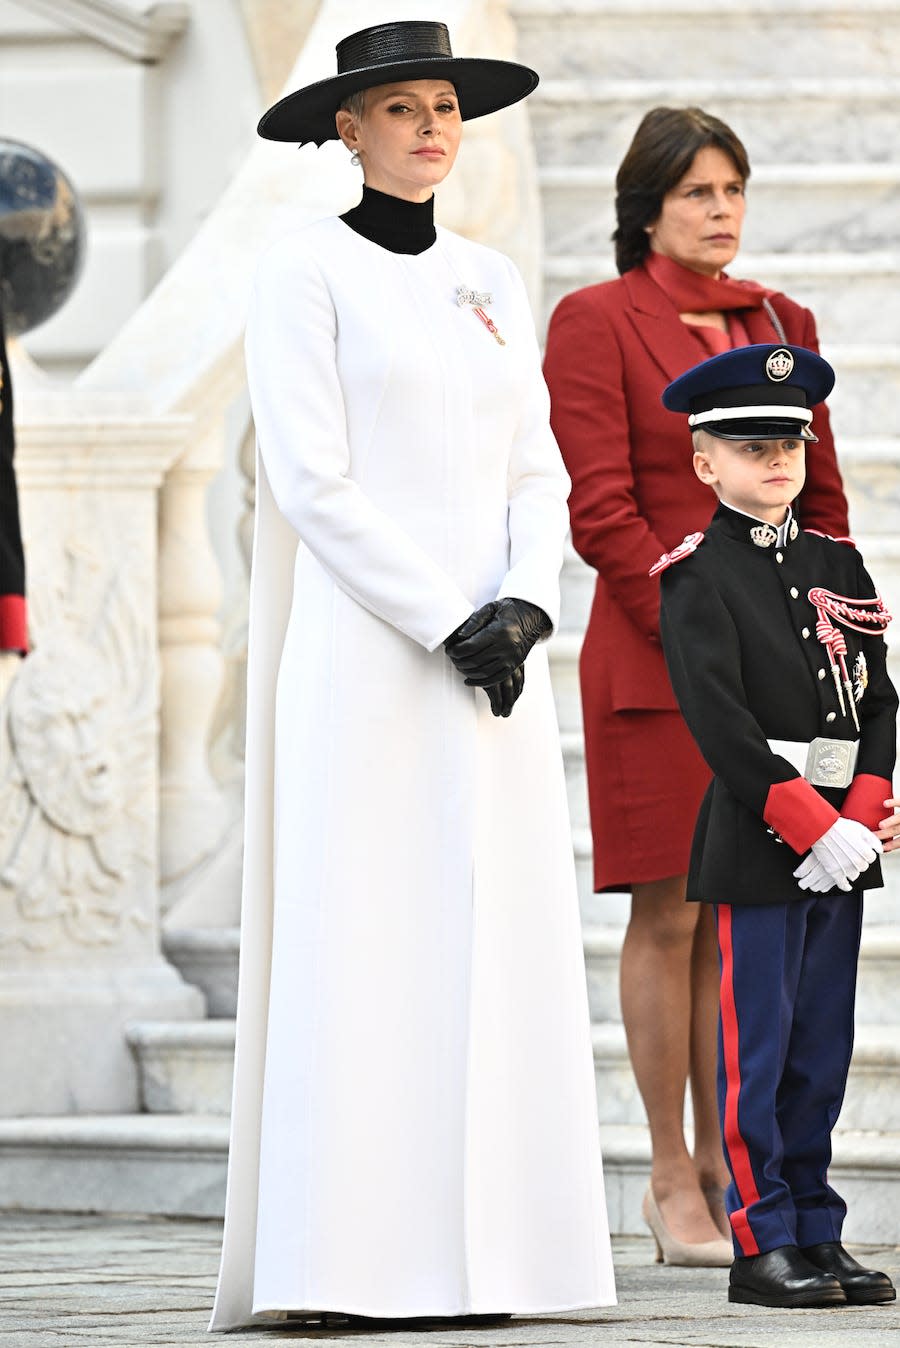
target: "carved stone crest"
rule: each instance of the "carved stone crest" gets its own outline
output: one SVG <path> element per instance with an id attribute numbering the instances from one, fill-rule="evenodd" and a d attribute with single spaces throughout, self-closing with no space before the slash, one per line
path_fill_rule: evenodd
<path id="1" fill-rule="evenodd" d="M 142 855 L 140 814 L 152 808 L 156 691 L 151 636 L 140 619 L 145 609 L 122 579 L 128 567 L 112 573 L 83 553 L 69 558 L 70 582 L 55 613 L 39 632 L 37 646 L 18 670 L 0 720 L 0 899 L 0 946 L 20 945 L 31 950 L 50 948 L 62 940 L 93 946 L 120 943 L 130 924 L 147 925 L 130 883 L 136 867 L 152 865 L 153 857 Z"/>

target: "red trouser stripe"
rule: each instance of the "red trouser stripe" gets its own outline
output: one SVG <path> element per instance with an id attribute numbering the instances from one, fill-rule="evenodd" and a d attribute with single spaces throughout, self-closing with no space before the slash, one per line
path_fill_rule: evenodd
<path id="1" fill-rule="evenodd" d="M 742 1206 L 730 1215 L 731 1226 L 744 1256 L 759 1254 L 758 1244 L 747 1219 L 747 1208 L 760 1199 L 753 1174 L 747 1146 L 740 1132 L 738 1112 L 741 1084 L 738 1026 L 733 981 L 732 914 L 731 905 L 718 905 L 718 935 L 722 964 L 720 995 L 723 1051 L 726 1081 L 724 1140 L 734 1180 Z"/>

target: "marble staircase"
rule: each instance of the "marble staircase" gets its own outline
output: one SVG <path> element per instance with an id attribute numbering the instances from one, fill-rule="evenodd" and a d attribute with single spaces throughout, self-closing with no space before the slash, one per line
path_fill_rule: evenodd
<path id="1" fill-rule="evenodd" d="M 727 0 L 711 9 L 695 0 L 513 0 L 522 59 L 541 69 L 542 81 L 531 102 L 545 233 L 543 323 L 563 293 L 615 276 L 611 245 L 616 167 L 643 113 L 653 105 L 699 105 L 725 119 L 745 141 L 752 165 L 743 251 L 730 270 L 783 289 L 816 314 L 823 352 L 838 368 L 838 386 L 830 404 L 856 533 L 893 609 L 900 600 L 900 556 L 894 537 L 900 494 L 892 470 L 900 460 L 895 412 L 900 384 L 900 330 L 895 316 L 900 277 L 897 222 L 900 205 L 900 149 L 896 137 L 897 57 L 900 53 L 900 3 L 791 0 L 747 5 Z M 619 1010 L 618 961 L 629 902 L 626 895 L 593 895 L 590 888 L 590 845 L 576 664 L 592 591 L 593 573 L 571 553 L 564 569 L 563 620 L 551 654 L 566 767 L 580 889 L 605 1166 L 613 1221 L 620 1230 L 641 1230 L 638 1206 L 645 1181 L 648 1150 L 643 1110 L 629 1070 Z M 884 1193 L 900 1198 L 900 1009 L 895 991 L 900 970 L 900 875 L 868 905 L 861 959 L 857 1044 L 846 1103 L 839 1124 L 834 1172 L 852 1207 L 847 1232 L 854 1240 L 900 1239 L 900 1224 L 885 1212 Z"/>

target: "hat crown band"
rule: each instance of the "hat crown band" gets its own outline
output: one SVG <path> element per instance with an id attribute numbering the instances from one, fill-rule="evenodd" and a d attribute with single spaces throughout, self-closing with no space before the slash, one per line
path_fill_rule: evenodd
<path id="1" fill-rule="evenodd" d="M 338 75 L 366 68 L 401 61 L 411 61 L 425 59 L 453 59 L 448 27 L 440 22 L 404 21 L 373 26 L 350 35 L 336 45 Z"/>
<path id="2" fill-rule="evenodd" d="M 794 406 L 808 402 L 808 391 L 797 384 L 790 383 L 780 384 L 765 384 L 718 388 L 698 394 L 690 399 L 690 411 L 695 412 L 704 412 L 714 407 L 728 408 L 733 407 L 752 408 L 753 404 Z"/>

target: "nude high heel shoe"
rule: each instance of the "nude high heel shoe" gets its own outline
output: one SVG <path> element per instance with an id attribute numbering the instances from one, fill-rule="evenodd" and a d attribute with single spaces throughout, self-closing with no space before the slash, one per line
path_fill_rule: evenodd
<path id="1" fill-rule="evenodd" d="M 649 1186 L 642 1203 L 642 1214 L 654 1237 L 657 1251 L 656 1260 L 672 1266 L 691 1267 L 730 1267 L 734 1259 L 732 1243 L 724 1238 L 705 1242 L 693 1243 L 682 1242 L 674 1237 L 666 1225 Z"/>

